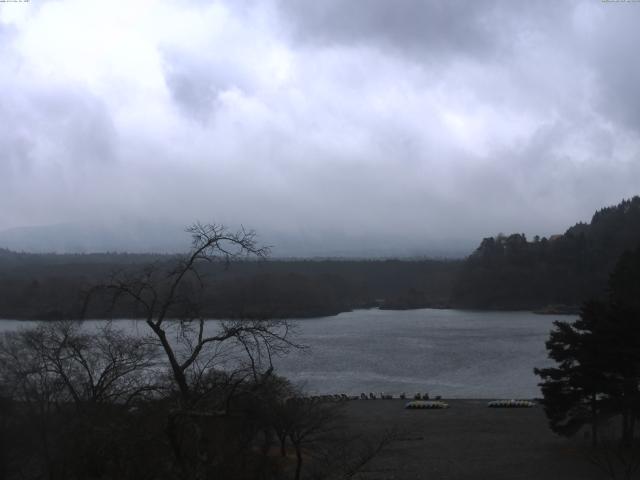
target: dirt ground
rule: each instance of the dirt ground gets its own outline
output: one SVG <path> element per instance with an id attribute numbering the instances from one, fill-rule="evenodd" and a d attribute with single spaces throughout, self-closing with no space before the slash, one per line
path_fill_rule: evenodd
<path id="1" fill-rule="evenodd" d="M 569 480 L 607 479 L 588 459 L 588 440 L 567 440 L 552 433 L 549 429 L 542 407 L 512 409 L 488 408 L 486 400 L 447 400 L 451 408 L 444 410 L 408 410 L 404 408 L 405 400 L 351 400 L 345 407 L 346 422 L 355 430 L 373 438 L 388 430 L 397 431 L 397 439 L 388 446 L 364 468 L 359 478 L 375 480 L 388 479 L 426 479 L 430 480 L 451 479 L 514 480 L 518 479 Z"/>

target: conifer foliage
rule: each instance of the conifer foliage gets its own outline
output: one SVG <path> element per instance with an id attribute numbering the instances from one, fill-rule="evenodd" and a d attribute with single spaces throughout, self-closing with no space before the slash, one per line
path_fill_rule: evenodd
<path id="1" fill-rule="evenodd" d="M 542 379 L 541 387 L 544 398 L 543 403 L 551 428 L 558 434 L 570 436 L 586 424 L 591 425 L 593 442 L 598 442 L 598 425 L 604 420 L 619 416 L 621 421 L 621 441 L 628 445 L 633 441 L 636 419 L 639 413 L 640 392 L 638 387 L 640 382 L 640 247 L 634 251 L 625 253 L 618 262 L 610 278 L 608 300 L 589 300 L 583 304 L 579 319 L 573 322 L 556 321 L 546 344 L 550 358 L 557 362 L 555 367 L 534 370 Z"/>

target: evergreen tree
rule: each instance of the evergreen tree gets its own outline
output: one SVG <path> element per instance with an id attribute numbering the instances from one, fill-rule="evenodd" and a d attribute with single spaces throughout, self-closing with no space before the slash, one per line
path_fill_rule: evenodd
<path id="1" fill-rule="evenodd" d="M 609 385 L 604 366 L 603 346 L 598 338 L 608 317 L 607 307 L 603 302 L 591 301 L 583 305 L 579 320 L 572 323 L 558 321 L 554 322 L 555 328 L 546 344 L 550 356 L 558 365 L 552 368 L 535 369 L 535 373 L 543 379 L 541 387 L 544 398 L 543 403 L 551 429 L 558 434 L 570 436 L 586 424 L 591 424 L 593 443 L 597 443 L 598 434 L 597 429 L 599 415 L 606 401 Z"/>
<path id="2" fill-rule="evenodd" d="M 482 243 L 465 261 L 453 289 L 452 301 L 455 306 L 471 308 L 506 309 L 544 309 L 550 306 L 575 308 L 585 299 L 599 295 L 605 290 L 610 273 L 622 253 L 637 246 L 640 242 L 640 197 L 636 196 L 617 205 L 603 209 L 595 213 L 590 223 L 578 223 L 561 234 L 528 242 L 524 234 L 500 235 L 483 239 Z M 625 287 L 636 291 L 640 285 L 633 285 L 624 280 Z M 636 301 L 640 304 L 640 295 L 636 295 Z"/>
<path id="3" fill-rule="evenodd" d="M 608 302 L 590 300 L 583 305 L 579 319 L 574 322 L 555 322 L 555 327 L 546 343 L 550 358 L 558 364 L 554 367 L 534 370 L 542 379 L 541 387 L 544 398 L 543 403 L 552 431 L 569 437 L 586 424 L 591 424 L 594 444 L 597 442 L 597 425 L 602 416 L 619 415 L 622 421 L 621 434 L 623 444 L 630 445 L 633 440 L 636 419 L 640 411 L 640 392 L 638 387 L 640 383 L 640 247 L 633 252 L 625 253 L 618 262 L 611 276 Z"/>

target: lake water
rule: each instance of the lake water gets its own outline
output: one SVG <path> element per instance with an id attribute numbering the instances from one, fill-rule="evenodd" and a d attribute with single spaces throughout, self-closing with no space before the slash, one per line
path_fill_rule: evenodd
<path id="1" fill-rule="evenodd" d="M 336 393 L 359 394 L 363 392 L 412 393 L 419 392 L 451 398 L 530 398 L 540 396 L 537 377 L 533 374 L 533 368 L 552 364 L 546 357 L 545 343 L 554 319 L 572 320 L 572 317 L 538 315 L 527 312 L 489 312 L 427 309 L 400 311 L 386 311 L 371 309 L 343 313 L 336 316 L 293 321 L 297 326 L 295 341 L 309 346 L 307 350 L 294 352 L 274 361 L 277 371 L 303 387 L 310 393 Z M 7 331 L 35 323 L 0 320 L 0 331 Z M 118 322 L 123 328 L 146 332 L 145 325 L 137 321 L 123 320 Z"/>

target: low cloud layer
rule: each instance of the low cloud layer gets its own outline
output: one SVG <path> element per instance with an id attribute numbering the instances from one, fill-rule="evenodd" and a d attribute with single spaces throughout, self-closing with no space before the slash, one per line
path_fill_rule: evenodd
<path id="1" fill-rule="evenodd" d="M 332 252 L 356 252 L 361 244 L 373 251 L 424 252 L 455 244 L 467 249 L 485 235 L 514 231 L 545 235 L 562 231 L 577 220 L 588 220 L 595 209 L 638 193 L 640 178 L 640 66 L 633 51 L 640 42 L 640 4 L 632 2 L 595 2 L 590 0 L 559 2 L 373 0 L 364 2 L 330 0 L 302 2 L 292 0 L 208 2 L 51 0 L 44 2 L 0 3 L 0 186 L 0 230 L 39 225 L 82 223 L 113 225 L 116 229 L 136 222 L 182 226 L 198 219 L 253 227 L 297 254 L 322 254 L 322 244 Z M 308 250 L 295 245 L 295 239 L 306 239 Z"/>

